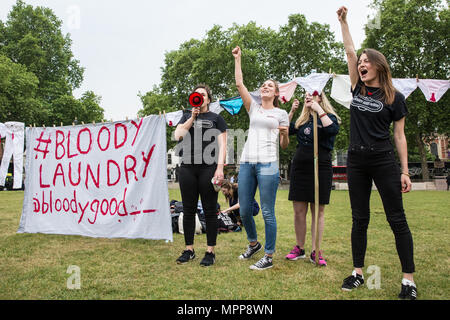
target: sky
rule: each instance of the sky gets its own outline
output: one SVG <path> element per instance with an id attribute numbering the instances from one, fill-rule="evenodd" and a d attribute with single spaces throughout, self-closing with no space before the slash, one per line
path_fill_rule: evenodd
<path id="1" fill-rule="evenodd" d="M 165 0 L 161 1 L 145 0 L 24 0 L 28 5 L 49 7 L 63 22 L 62 30 L 64 34 L 69 33 L 72 40 L 72 50 L 75 57 L 85 69 L 83 84 L 73 92 L 77 99 L 87 90 L 91 90 L 102 97 L 101 105 L 105 111 L 105 119 L 114 121 L 135 118 L 142 107 L 138 94 L 150 91 L 154 85 L 159 85 L 161 80 L 161 69 L 164 65 L 164 53 L 180 48 L 180 44 L 191 39 L 203 39 L 208 31 L 215 25 L 219 25 L 224 29 L 228 29 L 234 22 L 241 26 L 253 20 L 259 26 L 276 30 L 287 23 L 289 15 L 296 13 L 304 14 L 309 23 L 316 22 L 329 25 L 337 41 L 343 41 L 336 12 L 342 4 L 349 8 L 348 21 L 355 45 L 358 49 L 365 38 L 364 27 L 369 17 L 374 17 L 374 10 L 369 8 L 370 0 L 208 0 Z M 0 20 L 6 21 L 8 13 L 16 2 L 15 0 L 0 0 Z"/>

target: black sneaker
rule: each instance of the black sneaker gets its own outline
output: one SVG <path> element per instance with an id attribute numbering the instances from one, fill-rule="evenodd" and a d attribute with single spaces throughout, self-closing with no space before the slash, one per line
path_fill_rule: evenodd
<path id="1" fill-rule="evenodd" d="M 248 246 L 247 251 L 242 254 L 239 257 L 239 259 L 244 260 L 251 258 L 253 255 L 262 249 L 262 246 L 258 241 L 257 244 L 253 246 L 249 245 Z"/>
<path id="2" fill-rule="evenodd" d="M 250 266 L 250 269 L 255 270 L 263 270 L 268 269 L 273 267 L 273 262 L 272 257 L 267 256 L 269 255 L 264 255 L 264 257 L 254 264 Z"/>
<path id="3" fill-rule="evenodd" d="M 401 291 L 398 297 L 399 299 L 412 300 L 416 300 L 417 298 L 417 289 L 414 283 L 410 281 L 408 281 L 402 280 Z"/>
<path id="4" fill-rule="evenodd" d="M 185 250 L 181 253 L 183 254 L 175 261 L 179 264 L 184 264 L 195 258 L 195 251 L 193 250 Z"/>
<path id="5" fill-rule="evenodd" d="M 356 271 L 353 271 L 352 275 L 344 279 L 342 287 L 342 290 L 346 291 L 350 291 L 357 288 L 364 283 L 364 281 L 363 276 L 356 273 Z"/>
<path id="6" fill-rule="evenodd" d="M 201 266 L 210 266 L 214 264 L 215 262 L 215 254 L 211 252 L 206 252 L 204 257 L 200 263 Z"/>

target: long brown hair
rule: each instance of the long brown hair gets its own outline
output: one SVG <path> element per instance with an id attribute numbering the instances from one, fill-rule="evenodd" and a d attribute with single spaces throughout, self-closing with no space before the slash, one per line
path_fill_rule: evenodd
<path id="1" fill-rule="evenodd" d="M 221 188 L 225 188 L 225 189 L 229 190 L 229 191 L 231 195 L 229 196 L 224 196 L 228 199 L 232 199 L 237 197 L 237 194 L 238 186 L 236 183 L 232 183 L 228 181 L 225 181 L 221 183 Z"/>
<path id="2" fill-rule="evenodd" d="M 272 79 L 269 79 L 265 81 L 270 81 L 274 84 L 275 88 L 275 91 L 278 95 L 277 95 L 274 97 L 273 104 L 275 107 L 279 107 L 279 85 L 278 82 Z"/>
<path id="3" fill-rule="evenodd" d="M 366 54 L 370 62 L 370 63 L 374 65 L 377 71 L 381 87 L 381 91 L 383 95 L 381 99 L 382 99 L 384 103 L 389 105 L 394 103 L 396 90 L 392 82 L 392 76 L 391 71 L 386 58 L 382 53 L 374 49 L 366 48 L 361 53 L 358 57 L 358 62 L 362 54 Z M 364 83 L 360 80 L 361 86 L 361 95 L 367 95 L 367 89 Z"/>

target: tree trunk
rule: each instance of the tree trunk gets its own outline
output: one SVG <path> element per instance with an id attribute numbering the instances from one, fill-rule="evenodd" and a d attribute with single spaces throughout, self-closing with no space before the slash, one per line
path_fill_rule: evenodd
<path id="1" fill-rule="evenodd" d="M 426 152 L 425 145 L 421 137 L 420 133 L 417 133 L 416 136 L 416 141 L 419 151 L 421 161 L 422 175 L 422 179 L 426 180 L 429 179 L 430 179 L 428 168 Z"/>

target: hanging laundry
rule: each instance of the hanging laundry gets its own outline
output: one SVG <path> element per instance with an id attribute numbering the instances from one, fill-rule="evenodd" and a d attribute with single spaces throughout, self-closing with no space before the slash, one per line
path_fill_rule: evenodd
<path id="1" fill-rule="evenodd" d="M 351 81 L 349 75 L 333 75 L 333 80 L 332 85 L 331 92 L 330 96 L 337 102 L 345 107 L 349 109 L 351 102 L 353 98 L 351 91 Z"/>
<path id="2" fill-rule="evenodd" d="M 223 109 L 220 105 L 220 101 L 216 101 L 209 104 L 209 111 L 214 112 L 212 113 L 220 114 L 223 110 Z"/>
<path id="3" fill-rule="evenodd" d="M 305 77 L 301 77 L 295 78 L 295 81 L 300 85 L 309 93 L 313 96 L 316 91 L 319 95 L 320 94 L 325 86 L 332 75 L 327 73 L 313 73 Z"/>
<path id="4" fill-rule="evenodd" d="M 260 91 L 258 88 L 258 90 L 251 92 L 250 93 L 251 96 L 254 101 L 259 105 L 263 104 L 262 103 L 262 100 Z"/>
<path id="5" fill-rule="evenodd" d="M 23 167 L 24 136 L 24 123 L 20 122 L 7 122 L 4 123 L 6 130 L 6 136 L 5 147 L 3 156 L 0 168 L 0 186 L 4 186 L 11 158 L 13 158 L 14 170 L 14 176 L 13 189 L 22 189 Z"/>
<path id="6" fill-rule="evenodd" d="M 297 83 L 294 79 L 293 81 L 292 81 L 285 83 L 279 85 L 279 100 L 283 102 L 281 103 L 286 103 L 291 100 L 291 99 L 294 94 L 296 88 L 298 84 Z"/>
<path id="7" fill-rule="evenodd" d="M 179 122 L 183 114 L 183 111 L 181 110 L 173 112 L 168 113 L 167 112 L 165 116 L 166 122 L 169 126 L 176 126 Z"/>
<path id="8" fill-rule="evenodd" d="M 418 86 L 422 91 L 427 101 L 434 102 L 438 102 L 440 99 L 450 87 L 450 80 L 444 80 L 424 79 L 419 79 Z"/>
<path id="9" fill-rule="evenodd" d="M 416 90 L 418 85 L 417 83 L 417 79 L 413 78 L 404 78 L 406 79 L 393 78 L 392 81 L 395 88 L 405 96 L 405 99 L 408 98 L 411 93 Z"/>
<path id="10" fill-rule="evenodd" d="M 4 123 L 0 123 L 0 138 L 6 137 L 6 127 Z"/>
<path id="11" fill-rule="evenodd" d="M 279 89 L 279 99 L 282 103 L 286 103 L 291 100 L 292 97 L 298 84 L 295 80 L 286 83 L 283 83 L 278 85 Z M 258 90 L 251 92 L 250 93 L 250 94 L 252 98 L 256 103 L 260 105 L 262 104 L 262 100 L 260 91 L 258 88 Z"/>
<path id="12" fill-rule="evenodd" d="M 228 99 L 222 100 L 220 100 L 220 105 L 228 112 L 232 115 L 234 115 L 238 114 L 241 108 L 242 108 L 243 102 L 242 98 L 240 96 L 236 96 Z"/>

